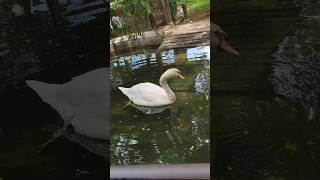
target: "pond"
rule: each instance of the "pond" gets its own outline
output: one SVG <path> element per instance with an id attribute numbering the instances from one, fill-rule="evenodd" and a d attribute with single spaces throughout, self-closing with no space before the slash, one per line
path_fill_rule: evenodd
<path id="1" fill-rule="evenodd" d="M 210 48 L 207 46 L 184 49 L 172 49 L 158 53 L 153 49 L 148 49 L 125 56 L 120 55 L 111 61 L 110 65 L 111 69 L 111 137 L 110 141 L 111 165 L 154 164 L 193 163 L 205 163 L 210 161 L 210 105 L 209 92 L 210 80 L 209 76 L 210 72 Z M 143 82 L 159 83 L 159 78 L 164 71 L 173 67 L 178 68 L 186 79 L 184 80 L 170 80 L 169 85 L 175 94 L 177 98 L 176 102 L 170 106 L 150 108 L 132 105 L 124 108 L 128 101 L 127 97 L 118 90 L 117 86 L 128 87 Z"/>
<path id="2" fill-rule="evenodd" d="M 264 179 L 268 180 L 281 179 L 318 179 L 320 175 L 318 170 L 320 166 L 319 101 L 320 88 L 319 44 L 320 40 L 319 27 L 319 1 L 282 1 L 278 0 L 264 1 L 222 1 L 214 3 L 214 21 L 222 27 L 229 35 L 232 43 L 241 55 L 237 58 L 217 50 L 213 52 L 213 63 L 214 70 L 212 79 L 213 99 L 213 146 L 214 178 L 218 180 L 223 179 Z"/>

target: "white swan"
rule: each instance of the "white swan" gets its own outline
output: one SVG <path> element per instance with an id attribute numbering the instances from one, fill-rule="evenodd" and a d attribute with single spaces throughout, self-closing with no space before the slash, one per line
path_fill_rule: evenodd
<path id="1" fill-rule="evenodd" d="M 130 88 L 118 87 L 122 92 L 124 94 L 129 98 L 130 102 L 132 102 L 137 105 L 144 106 L 162 106 L 171 104 L 175 102 L 176 98 L 175 94 L 173 92 L 169 87 L 167 81 L 167 80 L 172 78 L 185 79 L 181 74 L 179 70 L 175 68 L 171 68 L 164 72 L 160 78 L 159 82 L 160 86 L 157 85 L 152 83 L 147 82 L 138 84 L 133 86 Z"/>
<path id="2" fill-rule="evenodd" d="M 109 68 L 100 68 L 75 77 L 69 82 L 62 84 L 50 84 L 28 79 L 25 83 L 36 92 L 41 97 L 43 101 L 47 103 L 59 113 L 65 122 L 64 127 L 71 124 L 77 133 L 93 138 L 104 139 L 109 139 L 109 116 L 110 112 L 109 97 Z"/>

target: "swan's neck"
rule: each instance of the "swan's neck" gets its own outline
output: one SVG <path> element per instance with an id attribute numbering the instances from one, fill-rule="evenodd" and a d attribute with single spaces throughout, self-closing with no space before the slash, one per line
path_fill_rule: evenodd
<path id="1" fill-rule="evenodd" d="M 165 76 L 161 76 L 160 80 L 159 82 L 161 87 L 164 89 L 168 96 L 171 101 L 174 102 L 176 99 L 176 97 L 172 90 L 170 88 L 167 82 L 167 78 Z"/>

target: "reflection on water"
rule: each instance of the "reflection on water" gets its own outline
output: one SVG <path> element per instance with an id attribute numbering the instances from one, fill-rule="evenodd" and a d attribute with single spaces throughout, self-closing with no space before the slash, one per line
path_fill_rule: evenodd
<path id="1" fill-rule="evenodd" d="M 32 79 L 52 84 L 67 84 L 72 78 L 95 69 L 106 66 L 106 62 L 105 39 L 100 37 L 105 37 L 107 23 L 105 22 L 106 16 L 106 4 L 99 0 L 92 0 L 84 1 L 73 0 L 69 1 L 59 1 L 59 7 L 56 1 L 34 1 L 25 11 L 21 11 L 23 4 L 31 1 L 0 1 L 0 97 L 1 101 L 0 106 L 0 177 L 7 179 L 63 179 L 76 179 L 80 178 L 97 179 L 103 179 L 107 176 L 106 165 L 106 140 L 92 138 L 78 133 L 69 126 L 65 132 L 59 131 L 63 125 L 63 119 L 55 109 L 43 102 L 35 92 L 25 84 L 25 80 Z M 42 2 L 53 3 L 52 6 Z M 102 113 L 96 116 L 103 116 L 106 114 Z M 47 142 L 47 146 L 41 146 Z M 41 153 L 37 151 L 42 148 Z"/>
<path id="2" fill-rule="evenodd" d="M 112 61 L 112 65 L 115 67 L 122 66 L 130 66 L 130 69 L 134 70 L 142 67 L 146 65 L 151 65 L 149 66 L 155 65 L 155 66 L 159 65 L 159 60 L 161 65 L 167 65 L 175 63 L 175 53 L 174 49 L 170 49 L 170 50 L 162 52 L 157 54 L 153 52 L 146 52 L 141 54 L 137 54 L 123 57 L 123 56 L 117 58 Z M 210 59 L 210 49 L 209 45 L 204 47 L 200 47 L 190 48 L 186 50 L 186 58 L 181 60 L 194 61 L 206 59 Z"/>
<path id="3" fill-rule="evenodd" d="M 273 73 L 272 75 L 276 93 L 285 97 L 296 103 L 300 103 L 305 108 L 305 112 L 310 121 L 316 118 L 319 110 L 317 104 L 319 100 L 318 96 L 320 92 L 320 86 L 319 82 L 320 78 L 320 66 L 319 62 L 320 56 L 319 50 L 320 36 L 318 30 L 320 26 L 318 17 L 320 12 L 318 10 L 320 4 L 319 2 L 310 4 L 306 2 L 296 4 L 303 7 L 300 15 L 303 17 L 301 22 L 296 27 L 293 35 L 284 37 L 283 41 L 279 44 L 279 48 L 273 55 L 275 59 L 273 66 Z"/>
<path id="4" fill-rule="evenodd" d="M 232 30 L 229 34 L 235 33 L 234 41 L 238 46 L 242 55 L 235 61 L 221 61 L 228 59 L 215 54 L 216 67 L 217 71 L 213 83 L 217 85 L 214 100 L 214 148 L 213 153 L 215 164 L 215 179 L 318 179 L 320 175 L 318 170 L 320 161 L 319 116 L 319 62 L 319 19 L 318 21 L 320 3 L 316 1 L 286 1 L 269 3 L 265 2 L 264 6 L 270 8 L 280 8 L 281 12 L 274 10 L 270 14 L 268 10 L 260 9 L 258 13 L 248 10 L 261 7 L 252 1 L 247 4 L 246 15 L 237 18 L 238 22 L 248 22 L 249 16 L 254 23 L 246 26 L 247 31 L 254 29 L 249 35 L 242 31 L 243 24 L 224 25 Z M 229 6 L 220 4 L 221 10 L 230 8 Z M 233 69 L 236 76 L 226 76 Z M 290 16 L 282 16 L 282 12 L 286 12 Z M 223 75 L 219 68 L 228 72 Z M 235 6 L 241 4 L 241 2 L 234 3 Z M 221 17 L 229 15 L 221 13 Z M 224 79 L 225 84 L 219 83 Z"/>
<path id="5" fill-rule="evenodd" d="M 110 150 L 111 148 L 111 165 L 138 164 L 163 163 L 178 163 L 209 162 L 210 157 L 209 154 L 210 129 L 208 87 L 209 87 L 209 59 L 210 61 L 209 47 L 197 47 L 197 48 L 169 50 L 158 54 L 153 51 L 146 52 L 142 54 L 116 58 L 111 63 L 111 122 L 112 120 Z M 117 86 L 130 87 L 135 84 L 143 82 L 149 82 L 157 84 L 162 73 L 172 67 L 178 68 L 186 79 L 181 81 L 173 80 L 168 83 L 177 97 L 177 101 L 172 105 L 164 107 L 143 107 L 132 104 L 124 109 L 121 108 L 128 102 L 127 98 L 118 90 Z"/>
<path id="6" fill-rule="evenodd" d="M 70 1 L 58 1 L 62 4 L 56 4 L 49 14 L 50 8 L 44 8 L 43 4 L 48 4 L 41 2 L 33 4 L 28 15 L 27 10 L 24 15 L 18 16 L 14 16 L 11 11 L 11 7 L 19 6 L 21 9 L 23 6 L 10 1 L 0 1 L 0 59 L 1 57 L 0 75 L 3 82 L 0 86 L 0 92 L 7 84 L 14 85 L 28 76 L 45 69 L 49 67 L 53 67 L 59 64 L 64 64 L 72 65 L 76 64 L 80 66 L 93 66 L 94 63 L 101 65 L 101 61 L 95 59 L 103 59 L 105 54 L 105 49 L 103 49 L 105 41 L 101 40 L 100 34 L 105 33 L 106 3 L 102 0 L 97 0 L 83 1 L 74 0 Z M 83 14 L 92 17 L 89 21 L 82 21 L 87 18 L 80 17 L 74 18 L 74 21 L 68 21 L 69 16 L 77 16 Z M 91 14 L 91 12 L 99 9 L 99 12 Z M 75 22 L 78 26 L 69 26 Z M 38 11 L 33 11 L 35 7 Z M 58 3 L 56 0 L 52 2 Z"/>
<path id="7" fill-rule="evenodd" d="M 204 59 L 210 59 L 210 48 L 209 46 L 205 46 L 203 47 L 199 47 L 191 48 L 187 49 L 187 57 L 188 61 L 194 61 Z"/>
<path id="8" fill-rule="evenodd" d="M 165 110 L 168 109 L 172 109 L 172 105 L 167 106 L 155 107 L 149 107 L 136 105 L 132 103 L 130 103 L 131 106 L 140 111 L 144 113 L 145 114 L 156 114 L 161 113 Z"/>

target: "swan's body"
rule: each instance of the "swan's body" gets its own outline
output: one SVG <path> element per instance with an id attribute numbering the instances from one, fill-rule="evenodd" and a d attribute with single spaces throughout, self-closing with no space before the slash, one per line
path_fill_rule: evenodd
<path id="1" fill-rule="evenodd" d="M 212 43 L 213 47 L 218 48 L 218 47 L 232 54 L 239 56 L 239 53 L 229 45 L 228 40 L 227 36 L 226 38 L 226 34 L 222 29 L 222 28 L 217 25 L 213 23 L 211 25 L 211 30 L 212 34 L 211 35 Z"/>
<path id="2" fill-rule="evenodd" d="M 130 88 L 118 87 L 122 92 L 124 94 L 128 97 L 130 101 L 137 105 L 144 106 L 148 106 L 152 107 L 157 106 L 163 106 L 171 104 L 175 102 L 176 98 L 175 94 L 173 92 L 169 87 L 167 83 L 167 80 L 175 77 L 179 78 L 184 79 L 184 78 L 179 70 L 175 68 L 172 68 L 167 70 L 167 71 L 163 73 L 159 80 L 160 86 L 157 85 L 152 83 L 147 82 L 138 84 L 133 86 Z"/>
<path id="3" fill-rule="evenodd" d="M 147 82 L 145 83 L 140 83 L 131 87 L 132 88 L 127 88 L 119 87 L 120 90 L 135 104 L 143 106 L 162 106 L 166 105 L 171 104 L 173 103 L 175 99 L 174 98 L 170 99 L 164 89 L 159 86 L 152 83 Z"/>
<path id="4" fill-rule="evenodd" d="M 32 80 L 27 80 L 26 83 L 31 88 L 41 97 L 43 101 L 47 103 L 59 113 L 65 122 L 65 126 L 71 124 L 76 132 L 89 137 L 101 139 L 109 139 L 109 124 L 108 120 L 109 110 L 109 95 L 108 91 L 109 81 L 108 75 L 110 70 L 106 68 L 101 68 L 86 73 L 76 77 L 64 84 L 50 84 Z"/>

